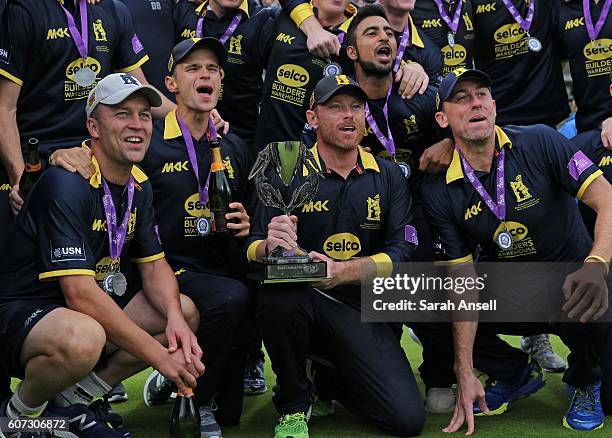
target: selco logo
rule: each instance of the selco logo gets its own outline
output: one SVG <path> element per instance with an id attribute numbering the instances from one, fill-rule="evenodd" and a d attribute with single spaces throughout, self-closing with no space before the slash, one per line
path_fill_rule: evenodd
<path id="1" fill-rule="evenodd" d="M 118 270 L 120 265 L 120 260 L 116 260 L 112 261 L 110 257 L 105 257 L 96 263 L 95 274 L 96 281 L 103 281 L 105 276 L 109 272 L 113 272 Z"/>
<path id="2" fill-rule="evenodd" d="M 528 236 L 528 230 L 526 226 L 520 223 L 511 221 L 507 221 L 506 225 L 508 232 L 512 235 L 514 244 L 515 243 L 522 240 Z M 500 226 L 496 230 L 494 234 L 494 242 L 497 242 L 497 238 L 500 233 L 505 230 L 504 224 L 500 224 Z"/>
<path id="3" fill-rule="evenodd" d="M 278 68 L 277 73 L 277 77 L 280 82 L 287 86 L 292 87 L 298 88 L 303 86 L 308 83 L 310 78 L 308 73 L 303 67 L 293 64 L 284 64 Z"/>
<path id="4" fill-rule="evenodd" d="M 330 257 L 337 260 L 347 260 L 356 255 L 361 251 L 361 244 L 358 237 L 350 233 L 338 233 L 327 238 L 323 245 L 323 248 L 326 254 Z"/>
<path id="5" fill-rule="evenodd" d="M 590 60 L 595 61 L 605 60 L 612 57 L 612 39 L 603 38 L 588 43 L 584 48 L 583 53 L 586 58 Z"/>
<path id="6" fill-rule="evenodd" d="M 66 77 L 72 81 L 74 81 L 76 72 L 85 67 L 89 67 L 97 76 L 101 71 L 101 65 L 97 60 L 92 57 L 88 57 L 87 60 L 80 58 L 70 63 L 66 69 Z"/>
<path id="7" fill-rule="evenodd" d="M 459 44 L 455 44 L 454 47 L 446 46 L 441 49 L 442 56 L 444 61 L 445 65 L 450 66 L 455 66 L 464 63 L 467 57 L 467 51 L 465 47 Z"/>
<path id="8" fill-rule="evenodd" d="M 525 36 L 525 32 L 518 23 L 513 23 L 502 26 L 495 31 L 494 36 L 495 41 L 501 44 L 509 44 L 514 43 L 520 40 Z"/>
<path id="9" fill-rule="evenodd" d="M 191 216 L 196 217 L 206 216 L 206 217 L 210 216 L 210 211 L 206 204 L 202 204 L 199 199 L 199 195 L 200 194 L 196 193 L 187 198 L 184 204 L 185 211 Z"/>

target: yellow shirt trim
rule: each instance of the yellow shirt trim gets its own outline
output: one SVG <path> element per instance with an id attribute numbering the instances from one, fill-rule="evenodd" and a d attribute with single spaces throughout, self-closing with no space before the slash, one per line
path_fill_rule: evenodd
<path id="1" fill-rule="evenodd" d="M 128 73 L 133 71 L 140 67 L 146 62 L 149 60 L 149 56 L 145 55 L 141 60 L 134 64 L 125 68 L 116 70 L 117 73 Z"/>
<path id="2" fill-rule="evenodd" d="M 303 3 L 298 6 L 291 11 L 290 17 L 299 29 L 304 20 L 314 15 L 314 12 L 311 3 Z"/>
<path id="3" fill-rule="evenodd" d="M 250 244 L 247 250 L 247 258 L 249 261 L 253 261 L 257 260 L 256 252 L 258 245 L 264 241 L 265 240 L 256 240 Z"/>
<path id="4" fill-rule="evenodd" d="M 358 146 L 358 150 L 359 156 L 363 165 L 365 169 L 376 171 L 378 173 L 380 173 L 380 169 L 376 161 L 374 156 L 370 153 L 366 151 L 360 146 Z M 310 150 L 314 157 L 317 168 L 322 171 L 318 150 L 318 146 L 316 142 Z M 303 176 L 307 176 L 309 172 L 306 166 L 303 166 Z"/>
<path id="5" fill-rule="evenodd" d="M 424 48 L 424 44 L 418 33 L 417 29 L 413 21 L 411 16 L 409 14 L 409 20 L 411 31 L 411 44 L 418 47 L 423 48 Z"/>
<path id="6" fill-rule="evenodd" d="M 101 185 L 101 177 L 102 177 L 100 169 L 99 164 L 96 158 L 92 155 L 91 161 L 93 165 L 95 170 L 89 181 L 90 185 L 95 188 L 99 188 Z M 132 166 L 131 174 L 134 178 L 137 183 L 142 183 L 148 180 L 148 176 L 144 172 L 144 171 L 135 165 Z M 82 147 L 89 149 L 91 149 L 90 144 L 90 140 L 86 140 L 82 142 Z"/>
<path id="7" fill-rule="evenodd" d="M 133 262 L 139 264 L 146 263 L 161 259 L 165 257 L 165 252 L 161 252 L 154 255 L 149 256 L 140 258 L 134 258 L 129 260 Z"/>
<path id="8" fill-rule="evenodd" d="M 57 277 L 66 276 L 82 275 L 87 276 L 95 276 L 95 272 L 93 270 L 85 269 L 63 269 L 65 270 L 60 270 L 43 272 L 39 273 L 38 280 L 43 280 Z"/>
<path id="9" fill-rule="evenodd" d="M 577 194 L 577 200 L 581 200 L 583 195 L 586 190 L 594 180 L 603 174 L 602 170 L 598 169 L 585 180 L 582 184 Z"/>
<path id="10" fill-rule="evenodd" d="M 473 258 L 472 254 L 468 255 L 460 258 L 444 261 L 440 261 L 434 263 L 437 265 L 444 266 L 450 266 L 465 263 L 473 260 Z"/>
<path id="11" fill-rule="evenodd" d="M 248 0 L 243 0 L 241 4 L 238 8 L 239 9 L 246 14 L 247 18 L 249 15 Z M 204 7 L 208 7 L 208 1 L 205 1 L 195 9 L 195 12 L 199 15 Z"/>
<path id="12" fill-rule="evenodd" d="M 20 79 L 13 75 L 2 69 L 0 69 L 0 76 L 3 76 L 8 79 L 20 86 L 24 85 L 23 84 L 23 80 Z"/>
<path id="13" fill-rule="evenodd" d="M 376 265 L 376 272 L 377 276 L 382 277 L 388 277 L 392 274 L 393 270 L 392 259 L 385 253 L 378 253 L 371 256 L 370 257 Z"/>

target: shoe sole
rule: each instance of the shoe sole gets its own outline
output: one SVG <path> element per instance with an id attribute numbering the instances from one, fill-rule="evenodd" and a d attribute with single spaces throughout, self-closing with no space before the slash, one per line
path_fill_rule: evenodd
<path id="1" fill-rule="evenodd" d="M 258 395 L 266 393 L 268 389 L 267 386 L 265 386 L 261 388 L 245 387 L 244 390 L 244 395 Z"/>
<path id="2" fill-rule="evenodd" d="M 577 431 L 581 431 L 598 430 L 602 428 L 603 428 L 604 424 L 604 422 L 603 422 L 599 425 L 593 428 L 587 429 L 577 429 L 571 426 L 568 422 L 565 416 L 563 419 L 563 426 L 568 429 L 570 430 Z"/>
<path id="3" fill-rule="evenodd" d="M 309 435 L 307 431 L 305 434 L 298 437 L 297 438 L 309 438 Z M 288 436 L 284 437 L 286 438 L 296 438 L 290 435 Z M 274 434 L 274 438 L 281 438 L 278 435 Z"/>
<path id="4" fill-rule="evenodd" d="M 108 402 L 110 403 L 114 403 L 123 402 L 128 400 L 128 395 L 126 394 L 120 394 L 122 395 L 117 395 L 109 396 L 108 398 Z"/>
<path id="5" fill-rule="evenodd" d="M 542 367 L 543 370 L 549 373 L 562 373 L 566 371 L 567 369 L 567 367 L 563 366 L 565 367 L 553 368 L 546 368 Z"/>

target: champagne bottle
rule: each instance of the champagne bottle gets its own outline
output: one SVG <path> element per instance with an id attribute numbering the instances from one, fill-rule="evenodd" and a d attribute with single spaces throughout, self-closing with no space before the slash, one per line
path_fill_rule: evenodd
<path id="1" fill-rule="evenodd" d="M 211 232 L 218 234 L 228 234 L 232 231 L 227 227 L 228 220 L 224 216 L 231 211 L 229 205 L 232 201 L 232 195 L 231 188 L 226 175 L 225 166 L 222 160 L 220 146 L 218 140 L 214 140 L 210 143 L 212 155 L 209 188 L 209 205 L 211 213 Z"/>
<path id="2" fill-rule="evenodd" d="M 19 181 L 19 190 L 22 197 L 24 200 L 26 198 L 33 185 L 35 184 L 42 172 L 42 168 L 39 155 L 38 144 L 38 140 L 31 138 L 28 143 L 28 150 L 25 169 Z"/>
<path id="3" fill-rule="evenodd" d="M 179 391 L 174 403 L 171 416 L 170 438 L 200 438 L 201 434 L 200 417 L 198 407 L 192 389 L 188 388 L 184 393 Z"/>

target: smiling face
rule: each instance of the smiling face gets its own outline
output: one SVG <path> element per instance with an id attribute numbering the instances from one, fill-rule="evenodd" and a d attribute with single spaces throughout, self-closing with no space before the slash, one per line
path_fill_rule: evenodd
<path id="1" fill-rule="evenodd" d="M 393 64 L 397 49 L 397 45 L 392 28 L 386 19 L 380 16 L 369 16 L 359 23 L 355 30 L 355 45 L 347 47 L 347 56 L 357 63 L 356 67 L 362 70 L 364 74 L 379 77 L 384 77 L 392 72 Z"/>
<path id="2" fill-rule="evenodd" d="M 99 105 L 92 116 L 87 119 L 87 126 L 93 140 L 100 145 L 99 152 L 103 154 L 107 161 L 123 166 L 129 166 L 142 161 L 150 143 L 152 131 L 152 120 L 150 102 L 138 92 L 116 105 Z"/>
<path id="3" fill-rule="evenodd" d="M 442 112 L 436 113 L 436 119 L 442 128 L 450 127 L 455 137 L 473 143 L 482 143 L 494 136 L 496 112 L 496 104 L 492 98 L 490 89 L 480 81 L 473 79 L 465 79 L 456 84 L 450 98 L 444 102 Z"/>
<path id="4" fill-rule="evenodd" d="M 315 106 L 314 110 L 307 110 L 307 114 L 308 123 L 316 129 L 317 142 L 324 143 L 330 146 L 346 150 L 351 150 L 357 148 L 362 139 L 365 128 L 365 122 L 364 101 L 360 98 L 352 94 L 341 93 L 334 96 L 322 104 Z"/>
<path id="5" fill-rule="evenodd" d="M 204 48 L 200 48 L 195 50 L 183 59 L 176 66 L 173 75 L 166 77 L 166 85 L 169 91 L 176 95 L 177 103 L 186 107 L 193 112 L 204 113 L 209 112 L 217 106 L 221 85 L 220 67 L 217 58 L 213 52 Z"/>

